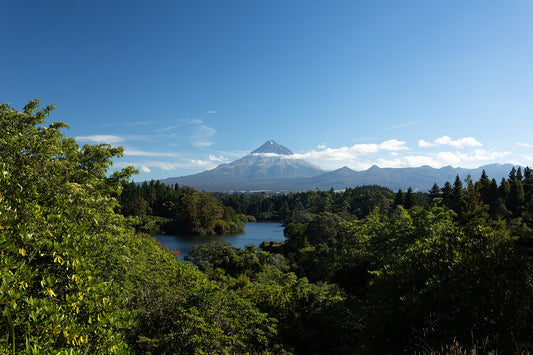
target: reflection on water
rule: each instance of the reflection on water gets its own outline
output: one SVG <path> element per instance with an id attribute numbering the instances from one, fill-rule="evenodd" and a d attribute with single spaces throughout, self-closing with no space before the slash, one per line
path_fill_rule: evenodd
<path id="1" fill-rule="evenodd" d="M 161 245 L 167 246 L 171 251 L 175 249 L 181 252 L 180 259 L 182 259 L 193 247 L 210 241 L 221 240 L 229 242 L 236 247 L 242 248 L 246 245 L 254 245 L 258 246 L 262 241 L 274 241 L 278 242 L 286 240 L 283 234 L 283 228 L 280 223 L 264 222 L 258 222 L 256 223 L 247 223 L 245 226 L 245 231 L 241 233 L 226 235 L 209 236 L 187 235 L 154 235 L 154 237 L 160 241 Z"/>

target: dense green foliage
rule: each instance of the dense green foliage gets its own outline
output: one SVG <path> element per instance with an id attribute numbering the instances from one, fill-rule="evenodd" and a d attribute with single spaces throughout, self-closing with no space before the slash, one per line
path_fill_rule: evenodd
<path id="1" fill-rule="evenodd" d="M 80 146 L 61 132 L 64 123 L 43 124 L 52 107 L 40 109 L 38 99 L 19 112 L 4 104 L 0 108 L 0 353 L 138 353 L 142 354 L 239 353 L 426 353 L 462 349 L 510 353 L 533 350 L 533 171 L 514 168 L 499 184 L 483 173 L 478 181 L 456 179 L 440 188 L 437 184 L 426 194 L 390 190 L 375 186 L 359 187 L 342 191 L 312 191 L 283 195 L 206 194 L 186 187 L 167 186 L 154 182 L 138 185 L 127 182 L 133 168 L 106 176 L 112 158 L 121 155 L 122 150 L 105 144 Z M 147 234 L 136 234 L 135 230 L 164 226 L 199 233 L 227 232 L 246 214 L 265 219 L 284 219 L 287 241 L 240 249 L 221 241 L 194 247 L 185 263 Z"/>
<path id="2" fill-rule="evenodd" d="M 116 210 L 125 216 L 130 216 L 131 221 L 142 231 L 151 232 L 164 232 L 176 234 L 218 234 L 235 232 L 243 230 L 247 217 L 243 215 L 239 215 L 230 207 L 224 206 L 214 197 L 210 194 L 201 192 L 189 187 L 167 186 L 158 181 L 140 184 L 124 183 L 122 192 L 118 197 L 120 207 Z"/>
<path id="3" fill-rule="evenodd" d="M 458 179 L 441 187 L 434 186 L 428 194 L 398 191 L 391 202 L 384 205 L 377 200 L 366 200 L 367 214 L 353 214 L 354 208 L 346 201 L 342 209 L 315 209 L 308 205 L 287 215 L 285 233 L 288 241 L 281 243 L 262 243 L 260 252 L 251 248 L 245 251 L 221 245 L 199 247 L 192 254 L 192 260 L 214 279 L 225 284 L 236 284 L 240 291 L 266 289 L 272 296 L 283 283 L 271 275 L 283 275 L 319 288 L 310 287 L 308 295 L 322 299 L 325 304 L 315 309 L 312 301 L 302 310 L 295 303 L 280 313 L 264 304 L 253 292 L 247 295 L 263 310 L 280 320 L 280 336 L 285 345 L 299 353 L 377 353 L 455 351 L 459 350 L 513 352 L 533 349 L 533 285 L 531 235 L 532 221 L 532 190 L 519 188 L 521 184 L 530 185 L 531 171 L 527 167 L 522 178 L 520 169 L 511 171 L 509 180 L 504 179 L 499 186 L 484 174 L 476 183 L 469 176 L 464 182 Z M 343 193 L 313 191 L 305 194 L 325 196 L 328 201 L 342 200 Z M 304 339 L 285 334 L 313 335 Z M 285 201 L 281 195 L 271 199 Z"/>
<path id="4" fill-rule="evenodd" d="M 121 149 L 102 144 L 78 147 L 74 139 L 66 138 L 59 130 L 67 125 L 55 122 L 46 128 L 43 121 L 53 107 L 38 110 L 39 100 L 28 103 L 23 112 L 14 111 L 9 105 L 0 105 L 0 351 L 4 353 L 121 353 L 140 352 L 163 353 L 187 353 L 260 352 L 270 347 L 270 342 L 276 334 L 275 320 L 257 310 L 249 301 L 211 281 L 194 266 L 179 261 L 174 255 L 160 247 L 153 238 L 134 234 L 123 217 L 114 213 L 117 202 L 112 196 L 120 192 L 122 180 L 131 173 L 131 168 L 106 178 L 105 173 L 111 163 L 110 157 L 121 155 Z"/>

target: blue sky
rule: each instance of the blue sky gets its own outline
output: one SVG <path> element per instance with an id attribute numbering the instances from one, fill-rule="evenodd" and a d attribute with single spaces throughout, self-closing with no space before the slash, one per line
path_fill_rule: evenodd
<path id="1" fill-rule="evenodd" d="M 0 101 L 21 109 L 31 98 L 41 98 L 44 104 L 57 105 L 49 121 L 64 121 L 72 127 L 64 133 L 77 139 L 81 145 L 105 142 L 125 147 L 125 156 L 115 161 L 116 169 L 131 164 L 141 171 L 135 181 L 186 175 L 206 170 L 241 157 L 271 139 L 291 149 L 298 156 L 329 170 L 346 166 L 360 171 L 375 164 L 381 167 L 432 166 L 476 167 L 494 162 L 533 165 L 533 1 L 378 0 L 368 1 L 289 1 L 285 0 L 241 1 L 40 1 L 8 0 L 3 2 L 0 29 L 4 51 L 0 58 Z"/>

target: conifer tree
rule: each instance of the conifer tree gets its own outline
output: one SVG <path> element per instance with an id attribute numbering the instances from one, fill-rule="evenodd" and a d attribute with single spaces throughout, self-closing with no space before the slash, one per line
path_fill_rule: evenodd
<path id="1" fill-rule="evenodd" d="M 450 208 L 451 208 L 452 194 L 453 189 L 450 183 L 450 182 L 447 181 L 441 190 L 442 191 L 442 195 L 444 205 Z"/>
<path id="2" fill-rule="evenodd" d="M 486 204 L 490 204 L 490 188 L 491 182 L 488 177 L 488 176 L 485 171 L 486 170 L 483 170 L 479 181 L 478 180 L 475 184 L 476 189 L 480 195 L 481 200 Z"/>
<path id="3" fill-rule="evenodd" d="M 518 179 L 518 173 L 516 180 L 511 180 L 510 185 L 510 191 L 508 199 L 508 209 L 510 210 L 514 217 L 518 217 L 520 214 L 525 201 L 525 197 L 524 192 L 522 181 Z"/>
<path id="4" fill-rule="evenodd" d="M 440 198 L 441 196 L 441 191 L 437 184 L 435 182 L 432 187 L 429 191 L 429 195 L 428 197 L 430 202 L 433 201 L 434 198 Z"/>
<path id="5" fill-rule="evenodd" d="M 456 175 L 456 177 L 453 185 L 452 194 L 452 209 L 459 215 L 460 215 L 465 205 L 464 196 L 463 185 L 459 175 Z"/>
<path id="6" fill-rule="evenodd" d="M 516 179 L 520 181 L 524 180 L 523 179 L 523 177 L 521 167 L 518 167 L 516 174 Z"/>
<path id="7" fill-rule="evenodd" d="M 405 197 L 403 193 L 402 189 L 399 189 L 395 196 L 394 202 L 394 206 L 403 206 L 405 202 Z"/>
<path id="8" fill-rule="evenodd" d="M 405 201 L 404 206 L 407 210 L 408 209 L 414 206 L 416 203 L 412 188 L 410 187 L 409 187 L 405 196 Z"/>

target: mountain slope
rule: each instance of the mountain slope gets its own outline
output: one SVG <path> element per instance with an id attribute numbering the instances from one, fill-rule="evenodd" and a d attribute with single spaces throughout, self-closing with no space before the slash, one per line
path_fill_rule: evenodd
<path id="1" fill-rule="evenodd" d="M 251 153 L 229 164 L 222 164 L 211 170 L 192 175 L 161 180 L 161 183 L 187 185 L 201 190 L 212 191 L 235 191 L 268 190 L 277 189 L 277 186 L 284 185 L 285 181 L 296 179 L 312 177 L 324 173 L 322 169 L 304 160 L 289 158 L 293 153 L 287 148 L 272 141 L 268 141 Z"/>
<path id="2" fill-rule="evenodd" d="M 427 166 L 412 168 L 380 168 L 375 166 L 363 171 L 355 171 L 347 167 L 327 172 L 304 160 L 291 158 L 292 152 L 287 148 L 270 140 L 249 154 L 229 164 L 223 164 L 211 170 L 192 175 L 161 180 L 164 184 L 176 184 L 190 186 L 200 190 L 225 192 L 238 191 L 258 191 L 279 192 L 298 191 L 318 189 L 325 190 L 332 188 L 340 190 L 350 187 L 365 185 L 378 185 L 387 187 L 393 190 L 401 189 L 405 190 L 411 187 L 416 191 L 428 191 L 436 182 L 441 188 L 446 181 L 453 183 L 457 174 L 463 180 L 470 174 L 474 180 L 479 178 L 484 169 L 490 178 L 494 178 L 499 182 L 502 177 L 506 177 L 513 165 L 509 164 L 491 164 L 474 169 L 454 168 L 449 166 L 438 169 Z"/>
<path id="3" fill-rule="evenodd" d="M 294 153 L 289 149 L 283 146 L 278 144 L 272 140 L 268 140 L 270 141 L 265 142 L 262 146 L 255 150 L 251 152 L 252 156 L 254 154 L 268 154 L 291 155 Z"/>

